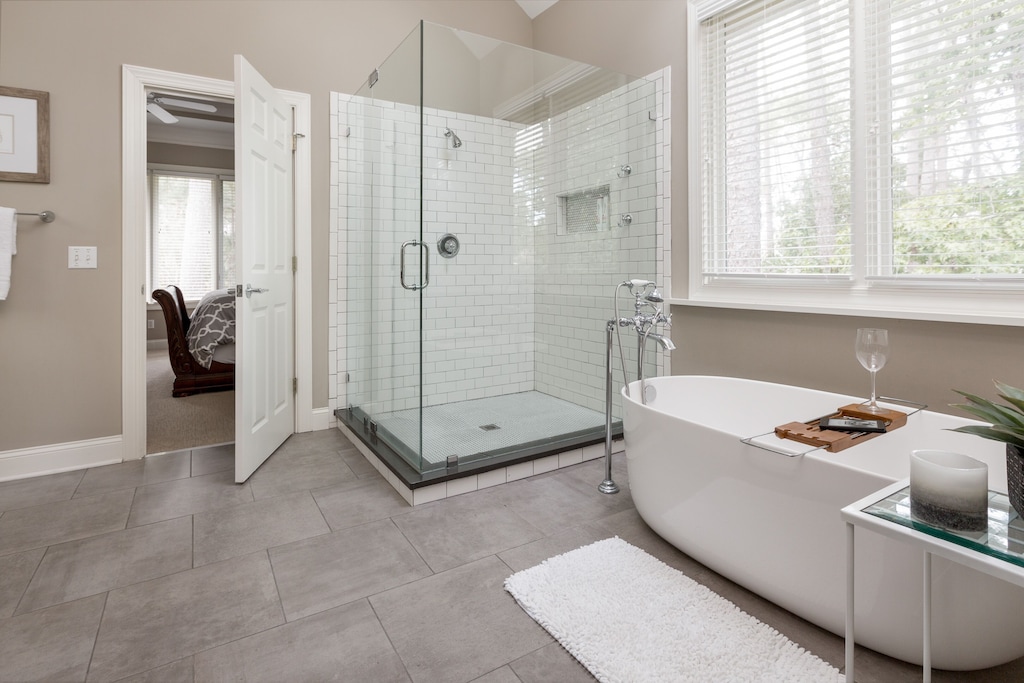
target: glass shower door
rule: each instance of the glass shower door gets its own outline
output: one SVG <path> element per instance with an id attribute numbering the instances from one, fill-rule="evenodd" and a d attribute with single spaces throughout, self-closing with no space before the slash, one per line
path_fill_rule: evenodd
<path id="1" fill-rule="evenodd" d="M 612 297 L 618 284 L 635 278 L 659 280 L 658 158 L 655 154 L 659 125 L 655 83 L 454 29 L 421 23 L 347 104 L 336 133 L 347 225 L 345 310 L 338 309 L 339 336 L 346 348 L 337 368 L 347 372 L 343 420 L 389 463 L 409 464 L 406 482 L 414 486 L 446 476 L 453 455 L 464 472 L 481 460 L 509 462 L 570 449 L 604 436 L 605 323 L 616 314 Z M 625 367 L 637 367 L 636 338 L 623 332 Z M 658 353 L 648 348 L 645 376 L 652 376 Z M 624 315 L 632 312 L 632 303 L 622 302 Z"/>
<path id="2" fill-rule="evenodd" d="M 422 438 L 421 399 L 422 362 L 421 345 L 422 292 L 428 283 L 428 253 L 422 241 L 420 160 L 421 156 L 420 51 L 421 37 L 418 28 L 399 46 L 350 102 L 350 120 L 358 123 L 350 131 L 349 144 L 358 146 L 358 161 L 350 171 L 356 176 L 349 184 L 349 203 L 346 283 L 347 287 L 348 356 L 347 421 L 376 446 L 392 450 L 416 472 L 421 470 Z"/>

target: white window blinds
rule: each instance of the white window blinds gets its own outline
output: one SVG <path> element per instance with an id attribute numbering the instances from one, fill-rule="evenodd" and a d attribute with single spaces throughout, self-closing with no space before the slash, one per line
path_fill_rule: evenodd
<path id="1" fill-rule="evenodd" d="M 717 11 L 700 22 L 702 269 L 705 283 L 718 278 L 902 279 L 1002 279 L 1024 275 L 1024 0 L 946 2 L 938 0 L 897 0 L 882 2 L 863 0 L 758 0 Z M 861 179 L 865 206 L 855 212 L 852 202 L 854 179 Z M 853 92 L 866 92 L 863 102 L 854 102 Z M 854 51 L 853 35 L 864 36 Z"/>
<path id="2" fill-rule="evenodd" d="M 702 118 L 704 149 L 704 270 L 706 275 L 800 275 L 847 274 L 850 267 L 850 28 L 848 0 L 785 0 L 778 2 L 744 4 L 702 22 Z"/>
<path id="3" fill-rule="evenodd" d="M 151 289 L 176 284 L 187 300 L 197 300 L 210 291 L 233 281 L 234 243 L 233 219 L 234 213 L 234 181 L 220 176 L 158 171 L 150 171 L 151 234 L 150 247 Z"/>
<path id="4" fill-rule="evenodd" d="M 883 125 L 868 127 L 877 136 L 868 140 L 881 163 L 869 189 L 870 215 L 878 217 L 877 233 L 885 239 L 870 272 L 876 276 L 971 277 L 1018 276 L 1024 272 L 1024 5 L 1018 0 L 987 0 L 975 1 L 898 0 L 868 5 L 867 35 L 875 35 L 878 48 L 868 55 L 867 74 L 872 111 Z"/>

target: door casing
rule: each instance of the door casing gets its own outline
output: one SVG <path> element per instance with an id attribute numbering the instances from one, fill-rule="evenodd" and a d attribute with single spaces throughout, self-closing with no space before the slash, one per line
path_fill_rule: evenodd
<path id="1" fill-rule="evenodd" d="M 122 460 L 139 459 L 146 455 L 146 210 L 146 90 L 154 88 L 226 98 L 234 98 L 234 82 L 123 64 L 122 74 Z M 300 134 L 294 155 L 294 249 L 299 264 L 295 279 L 295 370 L 298 386 L 295 404 L 295 432 L 309 431 L 321 427 L 312 407 L 312 374 L 311 173 L 310 96 L 306 93 L 278 90 L 295 111 L 295 131 Z"/>

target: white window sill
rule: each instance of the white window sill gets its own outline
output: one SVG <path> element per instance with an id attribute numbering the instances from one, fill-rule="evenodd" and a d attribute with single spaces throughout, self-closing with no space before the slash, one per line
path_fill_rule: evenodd
<path id="1" fill-rule="evenodd" d="M 1009 326 L 1024 327 L 1024 293 L 1019 291 L 979 292 L 968 292 L 937 289 L 910 293 L 893 288 L 883 293 L 848 290 L 844 288 L 834 291 L 797 291 L 764 287 L 755 288 L 740 287 L 711 291 L 710 287 L 695 296 L 686 299 L 671 297 L 667 300 L 670 305 L 744 310 L 789 312 L 831 315 Z"/>

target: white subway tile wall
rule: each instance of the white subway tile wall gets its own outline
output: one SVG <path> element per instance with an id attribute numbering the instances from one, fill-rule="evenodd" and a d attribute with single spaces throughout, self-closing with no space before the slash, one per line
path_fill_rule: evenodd
<path id="1" fill-rule="evenodd" d="M 331 97 L 331 224 L 329 398 L 331 410 L 356 403 L 372 414 L 417 408 L 421 383 L 424 407 L 535 390 L 604 413 L 605 323 L 614 316 L 614 285 L 630 278 L 655 279 L 669 295 L 668 69 L 533 126 L 445 111 L 423 110 L 423 192 L 419 196 L 420 114 L 417 108 L 335 93 Z M 608 213 L 594 231 L 559 234 L 559 197 L 604 186 L 608 187 Z M 420 216 L 429 260 L 429 285 L 421 290 L 406 290 L 399 284 L 400 244 L 420 238 Z M 405 283 L 421 284 L 420 247 L 405 248 Z M 454 259 L 441 258 L 436 243 L 446 232 L 456 235 L 462 247 Z M 636 373 L 636 337 L 623 330 L 627 372 Z M 651 346 L 647 359 L 657 358 L 659 371 L 667 371 L 661 354 Z M 632 315 L 632 300 L 622 296 L 619 314 Z M 454 149 L 444 129 L 449 127 L 464 143 Z"/>

